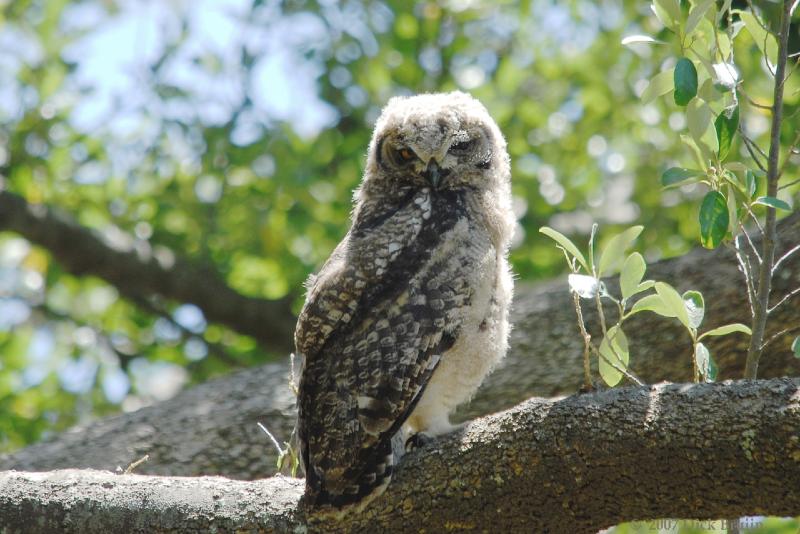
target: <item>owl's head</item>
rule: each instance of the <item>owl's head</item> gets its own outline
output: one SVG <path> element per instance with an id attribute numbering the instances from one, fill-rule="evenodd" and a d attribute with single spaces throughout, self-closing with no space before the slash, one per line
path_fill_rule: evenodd
<path id="1" fill-rule="evenodd" d="M 470 95 L 460 92 L 452 92 L 392 98 L 383 110 L 376 124 L 369 150 L 363 188 L 375 191 L 394 191 L 412 188 L 492 190 L 504 185 L 509 181 L 509 165 L 505 141 L 496 124 L 482 104 Z"/>

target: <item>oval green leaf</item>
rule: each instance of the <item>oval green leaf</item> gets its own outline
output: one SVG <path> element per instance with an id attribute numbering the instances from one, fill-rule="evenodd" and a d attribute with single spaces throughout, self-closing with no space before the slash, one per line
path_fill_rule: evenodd
<path id="1" fill-rule="evenodd" d="M 600 356 L 598 364 L 598 369 L 601 376 L 608 386 L 612 387 L 619 383 L 624 375 L 620 370 L 627 370 L 629 361 L 629 352 L 627 339 L 623 331 L 615 325 L 608 329 L 608 330 L 599 347 Z"/>
<path id="2" fill-rule="evenodd" d="M 657 293 L 660 297 L 666 307 L 679 319 L 681 323 L 688 327 L 690 327 L 689 317 L 682 297 L 673 287 L 666 283 L 662 282 L 656 282 L 655 287 Z"/>
<path id="3" fill-rule="evenodd" d="M 602 276 L 602 273 L 606 271 L 615 265 L 619 265 L 623 260 L 625 250 L 627 249 L 643 230 L 643 226 L 638 225 L 630 228 L 618 234 L 611 238 L 601 254 L 598 266 L 598 276 Z"/>
<path id="4" fill-rule="evenodd" d="M 559 232 L 549 227 L 544 226 L 539 229 L 540 232 L 554 240 L 571 255 L 577 259 L 587 272 L 591 272 L 583 255 L 575 245 L 565 236 Z"/>
<path id="5" fill-rule="evenodd" d="M 786 210 L 787 211 L 791 211 L 790 205 L 786 202 L 780 199 L 774 197 L 766 196 L 761 196 L 756 199 L 753 203 L 769 206 L 778 209 Z"/>
<path id="6" fill-rule="evenodd" d="M 628 256 L 623 265 L 620 275 L 620 287 L 623 299 L 627 299 L 638 292 L 637 290 L 646 270 L 646 263 L 642 255 L 638 252 L 634 252 Z"/>
<path id="7" fill-rule="evenodd" d="M 719 369 L 713 357 L 709 354 L 708 373 L 705 378 L 705 382 L 714 382 L 717 378 Z"/>
<path id="8" fill-rule="evenodd" d="M 645 88 L 640 97 L 643 104 L 648 104 L 656 98 L 673 90 L 674 84 L 674 68 L 670 68 L 655 75 L 650 81 L 647 87 Z"/>
<path id="9" fill-rule="evenodd" d="M 739 122 L 739 108 L 738 104 L 722 111 L 715 121 L 715 128 L 717 136 L 719 148 L 719 159 L 724 160 L 728 154 L 732 143 L 733 138 L 738 128 Z"/>
<path id="10" fill-rule="evenodd" d="M 795 357 L 800 358 L 800 336 L 799 336 L 794 339 L 794 340 L 792 344 L 792 350 Z"/>
<path id="11" fill-rule="evenodd" d="M 691 100 L 685 110 L 688 129 L 692 137 L 700 149 L 704 154 L 708 154 L 707 158 L 711 159 L 711 154 L 715 154 L 718 150 L 718 143 L 716 134 L 713 127 L 714 113 L 708 104 L 698 97 Z"/>
<path id="12" fill-rule="evenodd" d="M 755 15 L 749 11 L 745 10 L 732 10 L 732 12 L 738 14 L 752 37 L 755 44 L 772 65 L 776 65 L 779 48 L 774 34 L 768 32 L 757 19 Z"/>
<path id="13" fill-rule="evenodd" d="M 701 339 L 707 336 L 720 336 L 735 332 L 739 332 L 744 333 L 748 335 L 752 335 L 751 329 L 745 325 L 740 323 L 734 323 L 732 324 L 726 325 L 719 327 L 713 329 L 700 335 L 698 339 Z"/>
<path id="14" fill-rule="evenodd" d="M 702 294 L 697 291 L 691 290 L 685 292 L 682 296 L 687 313 L 690 327 L 697 329 L 703 321 L 704 315 L 704 300 Z"/>
<path id="15" fill-rule="evenodd" d="M 684 57 L 678 60 L 674 72 L 674 100 L 677 105 L 681 106 L 685 106 L 697 95 L 698 82 L 696 69 L 692 61 Z"/>
<path id="16" fill-rule="evenodd" d="M 699 216 L 701 244 L 706 248 L 713 249 L 717 247 L 722 241 L 727 233 L 729 222 L 729 216 L 726 199 L 724 195 L 718 191 L 711 191 L 706 194 L 701 205 Z"/>
<path id="17" fill-rule="evenodd" d="M 655 283 L 653 280 L 647 280 L 645 281 L 640 283 L 637 287 L 635 293 L 639 293 L 647 290 L 653 287 L 654 287 Z"/>
<path id="18" fill-rule="evenodd" d="M 652 8 L 660 22 L 666 27 L 674 31 L 680 24 L 682 17 L 679 0 L 653 0 Z"/>
<path id="19" fill-rule="evenodd" d="M 666 170 L 661 177 L 661 185 L 666 188 L 696 181 L 694 179 L 705 175 L 705 171 L 677 167 L 673 167 Z"/>
<path id="20" fill-rule="evenodd" d="M 656 294 L 650 294 L 652 295 L 647 295 L 636 302 L 628 315 L 632 315 L 644 311 L 651 311 L 665 317 L 674 317 L 677 315 L 667 306 L 666 306 L 660 296 Z"/>
<path id="21" fill-rule="evenodd" d="M 690 10 L 684 30 L 686 35 L 690 35 L 695 29 L 710 7 L 714 2 L 714 0 L 702 0 L 694 5 Z"/>
<path id="22" fill-rule="evenodd" d="M 745 183 L 748 196 L 751 198 L 754 196 L 757 190 L 757 180 L 755 174 L 751 170 L 747 170 L 745 174 Z"/>

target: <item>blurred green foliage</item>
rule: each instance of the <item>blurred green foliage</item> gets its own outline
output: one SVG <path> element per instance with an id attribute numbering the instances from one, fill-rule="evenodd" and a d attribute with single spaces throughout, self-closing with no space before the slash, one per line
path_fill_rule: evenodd
<path id="1" fill-rule="evenodd" d="M 269 298 L 292 297 L 297 308 L 302 300 L 302 281 L 325 259 L 347 229 L 352 190 L 358 185 L 373 121 L 390 95 L 466 89 L 484 102 L 508 138 L 519 227 L 511 260 L 522 281 L 546 277 L 563 270 L 563 256 L 535 231 L 544 224 L 571 236 L 586 235 L 595 221 L 611 234 L 635 222 L 647 228 L 638 241 L 648 261 L 685 252 L 698 241 L 697 201 L 707 191 L 697 184 L 662 192 L 658 179 L 665 169 L 689 164 L 677 132 L 685 128 L 685 114 L 671 99 L 657 98 L 645 104 L 638 98 L 652 76 L 674 66 L 678 46 L 620 45 L 624 35 L 667 35 L 646 2 L 449 0 L 437 2 L 363 1 L 328 2 L 241 0 L 190 2 L 133 2 L 122 0 L 0 0 L 0 173 L 8 190 L 60 208 L 112 239 L 119 229 L 140 239 L 166 246 L 221 273 L 241 293 Z M 0 451 L 19 447 L 84 419 L 168 398 L 183 385 L 279 356 L 222 326 L 206 324 L 198 309 L 180 303 L 130 302 L 100 280 L 68 276 L 45 251 L 7 232 L 0 239 Z M 771 83 L 759 63 L 758 43 L 742 38 L 736 61 L 754 102 L 771 102 Z M 764 143 L 769 118 L 765 110 L 743 104 L 742 123 L 753 138 Z M 787 91 L 787 117 L 798 109 L 797 80 Z M 730 151 L 748 157 L 737 138 Z"/>

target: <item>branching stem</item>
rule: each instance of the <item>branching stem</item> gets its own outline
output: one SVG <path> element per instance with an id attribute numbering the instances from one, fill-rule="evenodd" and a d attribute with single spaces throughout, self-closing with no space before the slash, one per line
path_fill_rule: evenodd
<path id="1" fill-rule="evenodd" d="M 768 206 L 762 246 L 762 262 L 759 268 L 759 276 L 756 301 L 754 306 L 755 312 L 750 343 L 748 351 L 744 378 L 756 379 L 761 354 L 769 306 L 769 299 L 776 242 L 776 209 Z M 775 77 L 773 105 L 767 173 L 767 195 L 773 197 L 777 196 L 779 175 L 780 135 L 783 116 L 783 101 L 785 74 L 788 52 L 788 38 L 792 12 L 797 4 L 797 0 L 784 0 L 781 15 L 780 31 L 778 36 L 779 46 Z"/>

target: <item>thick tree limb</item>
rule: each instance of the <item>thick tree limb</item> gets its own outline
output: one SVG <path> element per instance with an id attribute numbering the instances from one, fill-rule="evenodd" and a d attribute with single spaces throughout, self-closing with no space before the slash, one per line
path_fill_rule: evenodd
<path id="1" fill-rule="evenodd" d="M 274 353 L 291 350 L 294 321 L 288 300 L 274 301 L 244 296 L 232 289 L 214 272 L 196 265 L 163 247 L 151 247 L 148 243 L 119 232 L 113 241 L 79 224 L 72 218 L 44 205 L 30 204 L 19 195 L 3 190 L 0 182 L 0 230 L 10 230 L 47 249 L 65 270 L 77 276 L 93 275 L 103 279 L 118 289 L 121 294 L 134 300 L 158 296 L 175 301 L 192 303 L 201 308 L 208 320 L 223 324 L 239 332 L 253 337 Z"/>
<path id="2" fill-rule="evenodd" d="M 262 421 L 279 440 L 288 440 L 294 421 L 294 400 L 288 384 L 288 357 L 285 362 L 239 372 L 185 391 L 173 399 L 135 412 L 100 420 L 5 456 L 0 455 L 0 469 L 43 470 L 71 467 L 106 469 L 124 466 L 148 453 L 151 459 L 137 472 L 164 475 L 220 475 L 242 479 L 255 479 L 274 473 L 277 453 L 255 424 Z M 458 415 L 462 420 L 506 408 L 534 395 L 547 397 L 577 391 L 582 383 L 582 344 L 564 279 L 532 286 L 519 285 L 513 313 L 512 349 L 503 364 L 489 377 L 472 403 Z M 707 304 L 707 328 L 734 322 L 747 322 L 747 305 L 743 282 L 730 252 L 696 250 L 685 256 L 650 265 L 647 276 L 667 281 L 682 290 L 693 288 L 703 292 Z M 631 343 L 633 370 L 648 382 L 690 380 L 690 341 L 677 322 L 650 314 L 639 314 L 626 330 Z M 721 378 L 742 377 L 748 337 L 737 334 L 709 340 L 708 344 L 721 369 Z M 768 346 L 759 367 L 762 377 L 800 376 L 800 363 L 789 351 L 790 335 Z M 800 254 L 794 254 L 783 264 L 773 283 L 776 298 L 800 285 Z M 769 334 L 800 324 L 800 306 L 784 306 L 771 317 Z M 780 222 L 779 231 L 783 251 L 800 242 L 800 213 Z M 590 326 L 597 326 L 596 313 L 588 306 L 584 311 Z"/>
<path id="3" fill-rule="evenodd" d="M 666 517 L 708 519 L 746 515 L 797 515 L 800 508 L 800 379 L 778 379 L 717 384 L 672 384 L 616 389 L 555 400 L 530 399 L 508 411 L 471 422 L 458 432 L 405 457 L 386 494 L 360 514 L 348 515 L 341 523 L 312 520 L 311 531 L 340 532 L 483 530 L 509 532 L 592 532 L 624 521 Z M 299 480 L 279 477 L 253 482 L 237 482 L 219 478 L 161 478 L 71 470 L 41 474 L 10 472 L 0 473 L 0 530 L 7 532 L 105 532 L 111 526 L 132 532 L 189 532 L 210 530 L 288 531 L 303 526 L 308 519 L 299 503 L 303 487 Z"/>

